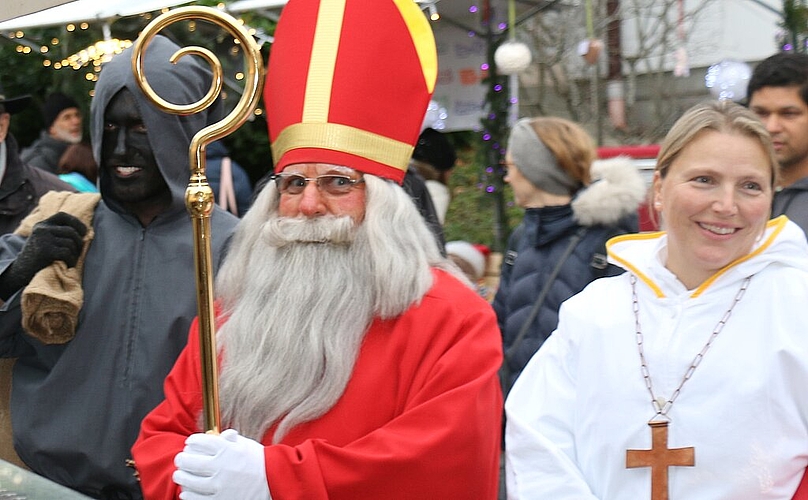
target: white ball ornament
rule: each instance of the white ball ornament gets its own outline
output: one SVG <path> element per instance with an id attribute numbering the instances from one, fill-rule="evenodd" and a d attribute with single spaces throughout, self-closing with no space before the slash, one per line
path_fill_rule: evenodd
<path id="1" fill-rule="evenodd" d="M 746 91 L 748 82 L 751 75 L 751 70 L 748 64 L 740 61 L 729 60 L 725 60 L 710 66 L 705 77 L 705 83 L 713 97 L 720 100 L 728 99 L 736 102 L 743 100 L 746 96 Z"/>
<path id="2" fill-rule="evenodd" d="M 427 109 L 421 128 L 422 133 L 426 128 L 432 128 L 436 130 L 444 130 L 446 127 L 446 121 L 448 117 L 448 113 L 446 108 L 442 106 L 439 102 L 433 99 L 429 103 Z"/>
<path id="3" fill-rule="evenodd" d="M 494 55 L 494 59 L 498 72 L 505 75 L 517 74 L 522 72 L 527 69 L 532 61 L 532 55 L 530 49 L 525 43 L 514 40 L 509 40 L 502 43 L 496 50 Z"/>

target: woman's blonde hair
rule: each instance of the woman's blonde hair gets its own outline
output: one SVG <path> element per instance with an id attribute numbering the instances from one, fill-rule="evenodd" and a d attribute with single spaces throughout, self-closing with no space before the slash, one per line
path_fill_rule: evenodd
<path id="1" fill-rule="evenodd" d="M 770 135 L 756 114 L 744 107 L 729 100 L 709 101 L 695 105 L 684 113 L 674 124 L 662 142 L 655 169 L 659 174 L 661 178 L 665 178 L 672 164 L 685 148 L 699 136 L 703 131 L 714 131 L 724 133 L 735 133 L 757 140 L 763 148 L 769 160 L 771 187 L 775 186 L 779 179 L 779 166 Z"/>

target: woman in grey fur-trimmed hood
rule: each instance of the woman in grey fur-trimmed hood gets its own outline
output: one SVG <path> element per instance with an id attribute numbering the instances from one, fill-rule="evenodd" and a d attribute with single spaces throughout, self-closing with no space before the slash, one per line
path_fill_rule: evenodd
<path id="1" fill-rule="evenodd" d="M 559 308 L 562 302 L 581 290 L 590 282 L 599 277 L 619 274 L 622 270 L 606 263 L 605 243 L 611 236 L 638 231 L 637 209 L 647 193 L 644 181 L 627 157 L 596 161 L 595 145 L 585 129 L 568 120 L 556 117 L 522 118 L 512 128 L 505 159 L 506 180 L 513 190 L 516 203 L 526 211 L 523 221 L 512 233 L 502 267 L 499 288 L 493 303 L 503 338 L 504 359 L 503 382 L 507 391 L 532 356 L 557 326 Z M 537 305 L 540 296 L 545 298 Z"/>

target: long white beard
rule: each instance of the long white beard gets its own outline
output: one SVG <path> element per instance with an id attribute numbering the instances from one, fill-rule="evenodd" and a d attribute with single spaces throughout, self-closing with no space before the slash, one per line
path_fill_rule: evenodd
<path id="1" fill-rule="evenodd" d="M 266 429 L 280 418 L 286 423 L 275 434 L 280 437 L 295 423 L 316 418 L 336 403 L 350 377 L 361 341 L 373 316 L 372 285 L 366 258 L 346 243 L 303 243 L 294 240 L 319 241 L 324 240 L 327 226 L 337 226 L 336 235 L 344 241 L 346 219 L 271 219 L 263 226 L 263 237 L 275 250 L 260 251 L 244 286 L 244 294 L 234 308 L 231 317 L 218 333 L 223 349 L 223 361 L 220 381 L 222 419 L 245 436 L 260 440 Z"/>
<path id="2" fill-rule="evenodd" d="M 401 190 L 366 176 L 380 194 L 369 200 L 365 221 L 356 228 L 349 218 L 286 219 L 275 216 L 273 194 L 262 193 L 237 230 L 234 245 L 216 281 L 228 320 L 217 333 L 223 361 L 220 376 L 220 406 L 223 424 L 234 428 L 244 435 L 260 441 L 269 427 L 278 424 L 272 439 L 277 443 L 295 426 L 325 414 L 341 398 L 350 377 L 364 336 L 374 317 L 395 317 L 421 298 L 432 284 L 430 266 L 447 267 L 415 207 Z M 372 208 L 378 204 L 387 205 L 377 217 Z M 392 201 L 388 196 L 393 188 Z"/>

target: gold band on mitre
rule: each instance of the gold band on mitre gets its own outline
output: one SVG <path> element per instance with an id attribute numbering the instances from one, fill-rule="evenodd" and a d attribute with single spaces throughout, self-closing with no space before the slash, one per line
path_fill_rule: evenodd
<path id="1" fill-rule="evenodd" d="M 407 165 L 414 149 L 412 145 L 352 127 L 333 123 L 300 123 L 291 125 L 283 130 L 272 145 L 272 153 L 274 157 L 280 158 L 286 153 L 292 150 L 303 147 L 324 149 L 346 153 L 402 170 L 401 165 Z"/>

